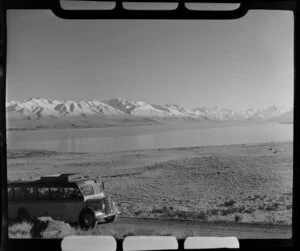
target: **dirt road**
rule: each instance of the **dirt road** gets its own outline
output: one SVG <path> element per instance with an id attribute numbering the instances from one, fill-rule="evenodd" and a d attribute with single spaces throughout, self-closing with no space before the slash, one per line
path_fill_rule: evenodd
<path id="1" fill-rule="evenodd" d="M 135 218 L 119 217 L 114 223 L 98 225 L 94 234 L 114 234 L 114 235 L 122 238 L 127 235 L 173 235 L 180 239 L 183 239 L 189 236 L 234 236 L 240 239 L 257 239 L 280 238 L 290 238 L 292 234 L 292 225 L 258 224 L 223 222 L 206 222 L 200 221 L 178 220 L 161 220 L 141 218 Z"/>

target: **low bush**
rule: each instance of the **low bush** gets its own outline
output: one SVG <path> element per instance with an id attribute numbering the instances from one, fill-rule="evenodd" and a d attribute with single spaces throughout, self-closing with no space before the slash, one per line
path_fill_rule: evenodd
<path id="1" fill-rule="evenodd" d="M 234 216 L 234 221 L 237 222 L 241 222 L 242 218 L 242 216 L 237 214 Z"/>
<path id="2" fill-rule="evenodd" d="M 221 210 L 219 209 L 214 209 L 216 208 L 212 209 L 211 209 L 207 211 L 207 213 L 209 216 L 213 216 L 220 215 Z"/>
<path id="3" fill-rule="evenodd" d="M 265 210 L 268 211 L 276 211 L 278 208 L 280 204 L 276 202 L 275 203 L 271 203 L 265 206 Z"/>
<path id="4" fill-rule="evenodd" d="M 13 238 L 24 239 L 32 238 L 31 231 L 32 227 L 33 227 L 32 223 L 24 222 L 20 222 L 22 223 L 14 223 L 14 224 L 9 226 L 8 229 L 8 234 L 9 238 Z"/>
<path id="5" fill-rule="evenodd" d="M 151 210 L 151 213 L 158 213 L 162 214 L 164 212 L 162 208 L 155 208 Z"/>
<path id="6" fill-rule="evenodd" d="M 243 211 L 243 213 L 245 213 L 250 214 L 254 212 L 256 210 L 252 207 L 247 207 L 249 208 L 245 208 Z"/>
<path id="7" fill-rule="evenodd" d="M 67 236 L 74 235 L 76 235 L 76 232 L 74 228 L 73 228 L 67 223 L 60 221 L 55 221 L 53 220 L 48 222 L 46 229 L 43 229 L 45 230 L 41 232 L 42 237 L 46 238 L 50 238 L 61 239 Z"/>
<path id="8" fill-rule="evenodd" d="M 229 200 L 224 202 L 223 206 L 227 207 L 231 207 L 237 202 L 235 200 L 231 199 Z"/>
<path id="9" fill-rule="evenodd" d="M 174 210 L 174 208 L 173 207 L 169 207 L 165 206 L 162 208 L 155 208 L 150 211 L 150 213 L 156 213 L 160 214 L 159 217 L 163 218 L 167 218 L 186 219 L 205 220 L 207 220 L 207 213 L 206 213 L 202 211 L 190 211 Z"/>
<path id="10" fill-rule="evenodd" d="M 221 209 L 220 212 L 222 216 L 224 216 L 236 213 L 244 213 L 245 211 L 245 207 L 243 206 L 232 206 L 230 207 L 225 209 Z"/>

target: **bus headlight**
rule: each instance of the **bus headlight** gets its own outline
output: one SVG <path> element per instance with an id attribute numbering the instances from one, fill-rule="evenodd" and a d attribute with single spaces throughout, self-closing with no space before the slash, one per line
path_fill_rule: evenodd
<path id="1" fill-rule="evenodd" d="M 100 210 L 99 212 L 98 210 L 95 214 L 96 218 L 102 217 L 106 215 L 102 212 Z"/>

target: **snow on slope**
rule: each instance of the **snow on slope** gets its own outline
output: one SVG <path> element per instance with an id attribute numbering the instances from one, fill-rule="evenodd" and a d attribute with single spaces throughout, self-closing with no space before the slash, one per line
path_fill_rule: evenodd
<path id="1" fill-rule="evenodd" d="M 291 108 L 283 106 L 278 106 L 274 105 L 265 110 L 255 112 L 255 113 L 248 118 L 252 119 L 271 119 L 279 116 L 286 112 L 291 110 Z"/>
<path id="2" fill-rule="evenodd" d="M 106 121 L 111 121 L 112 118 L 119 121 L 131 122 L 142 121 L 155 121 L 180 119 L 197 120 L 265 120 L 274 119 L 287 112 L 291 112 L 293 108 L 276 106 L 274 105 L 266 109 L 250 109 L 238 111 L 234 111 L 231 109 L 227 109 L 215 107 L 210 108 L 204 107 L 199 107 L 192 109 L 186 109 L 175 104 L 167 105 L 148 104 L 142 101 L 137 101 L 130 99 L 114 98 L 102 101 L 98 100 L 78 101 L 66 100 L 68 101 L 50 100 L 43 98 L 33 98 L 28 100 L 18 101 L 11 101 L 6 104 L 7 119 L 16 121 L 21 120 L 39 121 L 52 119 L 56 119 L 62 121 L 71 121 L 76 124 L 78 120 L 85 123 L 98 120 L 102 123 Z"/>
<path id="3" fill-rule="evenodd" d="M 6 104 L 6 109 L 8 116 L 18 117 L 22 118 L 26 117 L 38 119 L 42 117 L 77 117 L 84 117 L 94 115 L 122 115 L 123 113 L 106 104 L 99 101 L 79 101 L 79 102 L 67 100 L 67 101 L 50 100 L 39 98 L 34 98 L 23 101 L 11 101 Z"/>
<path id="4" fill-rule="evenodd" d="M 293 123 L 293 116 L 294 118 L 293 110 L 290 110 L 285 112 L 279 116 L 274 118 L 273 120 L 281 123 Z"/>
<path id="5" fill-rule="evenodd" d="M 164 116 L 168 116 L 168 113 L 159 109 L 158 109 L 153 106 L 142 101 L 135 101 L 131 99 L 125 100 L 121 98 L 114 98 L 109 100 L 107 100 L 102 102 L 108 105 L 109 105 L 119 111 L 135 116 L 143 116 L 150 117 L 148 116 L 154 117 L 158 116 L 159 117 Z"/>

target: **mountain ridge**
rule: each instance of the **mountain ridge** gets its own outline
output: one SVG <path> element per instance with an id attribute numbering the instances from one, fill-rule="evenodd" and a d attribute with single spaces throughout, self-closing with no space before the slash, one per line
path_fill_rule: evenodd
<path id="1" fill-rule="evenodd" d="M 77 101 L 69 100 L 52 100 L 39 97 L 20 101 L 10 101 L 6 103 L 6 112 L 8 120 L 14 124 L 13 128 L 19 128 L 17 121 L 28 121 L 24 124 L 34 124 L 34 122 L 46 121 L 51 122 L 58 120 L 77 125 L 79 120 L 87 124 L 91 121 L 100 121 L 109 126 L 111 122 L 119 124 L 119 123 L 131 121 L 142 123 L 142 121 L 151 121 L 164 122 L 164 121 L 180 119 L 197 121 L 206 120 L 216 120 L 227 121 L 234 120 L 238 121 L 245 120 L 275 120 L 285 113 L 288 117 L 287 120 L 293 120 L 289 116 L 293 114 L 293 108 L 284 106 L 273 105 L 265 109 L 256 109 L 252 108 L 238 111 L 228 108 L 208 107 L 199 107 L 188 109 L 175 104 L 168 104 L 164 105 L 156 104 L 149 104 L 143 101 L 138 101 L 131 99 L 125 99 L 118 97 L 107 99 L 102 101 L 98 100 Z"/>

